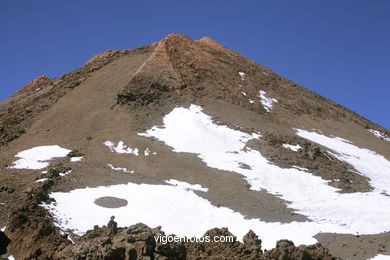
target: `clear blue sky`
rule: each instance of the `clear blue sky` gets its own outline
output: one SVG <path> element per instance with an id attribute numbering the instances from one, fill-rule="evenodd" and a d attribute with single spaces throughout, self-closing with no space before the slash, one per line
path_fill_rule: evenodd
<path id="1" fill-rule="evenodd" d="M 41 74 L 57 77 L 80 66 L 93 55 L 108 49 L 131 49 L 157 41 L 172 32 L 185 34 L 194 39 L 209 36 L 226 46 L 292 80 L 355 111 L 373 121 L 390 129 L 390 1 L 386 0 L 316 0 L 210 1 L 168 1 L 113 1 L 93 0 L 67 1 L 37 0 L 31 1 L 5 0 L 0 2 L 0 100 L 5 99 L 22 86 Z"/>

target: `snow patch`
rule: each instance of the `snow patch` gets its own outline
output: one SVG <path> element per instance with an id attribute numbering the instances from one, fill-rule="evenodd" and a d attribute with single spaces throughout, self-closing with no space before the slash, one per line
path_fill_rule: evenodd
<path id="1" fill-rule="evenodd" d="M 367 260 L 390 260 L 390 255 L 385 255 L 379 254 L 374 257 Z"/>
<path id="2" fill-rule="evenodd" d="M 353 166 L 360 174 L 369 178 L 371 184 L 377 192 L 390 192 L 390 163 L 387 159 L 371 150 L 355 146 L 350 141 L 337 137 L 329 137 L 321 134 L 300 129 L 294 129 L 297 131 L 297 135 L 326 147 L 332 150 L 330 153 L 339 160 L 346 162 Z"/>
<path id="3" fill-rule="evenodd" d="M 61 173 L 58 174 L 62 177 L 68 175 L 73 171 L 71 170 Z"/>
<path id="4" fill-rule="evenodd" d="M 255 100 L 253 99 L 249 99 L 249 103 L 254 104 L 255 102 Z"/>
<path id="5" fill-rule="evenodd" d="M 295 145 L 287 144 L 283 144 L 282 146 L 287 149 L 289 149 L 296 152 L 297 151 L 302 148 L 299 144 Z"/>
<path id="6" fill-rule="evenodd" d="M 71 157 L 70 162 L 77 162 L 82 160 L 84 158 L 82 157 Z"/>
<path id="7" fill-rule="evenodd" d="M 8 257 L 8 260 L 15 260 L 15 259 L 12 255 Z"/>
<path id="8" fill-rule="evenodd" d="M 49 164 L 49 161 L 55 158 L 61 157 L 65 157 L 71 150 L 66 149 L 61 147 L 57 145 L 51 145 L 49 146 L 39 146 L 17 153 L 14 157 L 21 158 L 14 162 L 14 165 L 9 167 L 15 169 L 33 169 L 33 170 L 46 168 Z"/>
<path id="9" fill-rule="evenodd" d="M 48 180 L 48 178 L 42 178 L 37 180 L 36 179 L 36 183 L 39 183 L 44 182 Z"/>
<path id="10" fill-rule="evenodd" d="M 258 97 L 260 98 L 260 101 L 266 111 L 269 112 L 271 111 L 273 104 L 273 103 L 278 102 L 278 100 L 274 98 L 270 98 L 266 97 L 266 92 L 261 90 L 260 89 Z"/>
<path id="11" fill-rule="evenodd" d="M 148 147 L 145 151 L 144 149 L 144 154 L 145 156 L 149 156 L 150 155 L 150 151 Z"/>
<path id="12" fill-rule="evenodd" d="M 187 190 L 195 190 L 197 191 L 208 192 L 208 188 L 204 188 L 199 184 L 191 184 L 184 182 L 179 181 L 174 179 L 169 179 L 171 180 L 166 180 L 165 182 L 172 185 L 177 187 L 180 188 Z"/>
<path id="13" fill-rule="evenodd" d="M 4 226 L 4 227 L 0 229 L 1 232 L 5 232 L 6 228 L 6 226 Z"/>
<path id="14" fill-rule="evenodd" d="M 139 155 L 139 151 L 138 148 L 132 148 L 127 146 L 123 141 L 119 141 L 117 145 L 110 141 L 107 141 L 103 143 L 105 145 L 109 148 L 111 152 L 115 152 L 119 154 L 133 154 L 137 156 Z"/>
<path id="15" fill-rule="evenodd" d="M 238 73 L 240 76 L 241 80 L 245 80 L 245 76 L 246 76 L 244 72 L 238 72 Z"/>
<path id="16" fill-rule="evenodd" d="M 131 171 L 126 168 L 116 167 L 111 164 L 107 164 L 107 166 L 109 166 L 112 170 L 117 171 L 122 171 L 126 173 L 132 173 L 130 174 L 134 173 L 134 170 L 131 170 Z"/>
<path id="17" fill-rule="evenodd" d="M 390 137 L 389 137 L 385 134 L 377 130 L 372 129 L 368 130 L 368 131 L 372 133 L 377 137 L 386 141 L 390 142 Z"/>
<path id="18" fill-rule="evenodd" d="M 241 91 L 241 92 L 243 96 L 247 96 L 247 94 L 243 91 Z"/>

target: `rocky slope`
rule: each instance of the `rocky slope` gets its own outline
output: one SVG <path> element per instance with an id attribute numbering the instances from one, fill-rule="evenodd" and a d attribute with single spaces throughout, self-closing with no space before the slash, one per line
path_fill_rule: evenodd
<path id="1" fill-rule="evenodd" d="M 245 133 L 260 133 L 262 137 L 249 140 L 243 149 L 257 151 L 281 171 L 297 167 L 327 182 L 327 186 L 337 188 L 337 194 L 372 194 L 378 190 L 373 181 L 352 163 L 332 154 L 336 150 L 297 134 L 296 129 L 316 130 L 326 136 L 336 136 L 382 156 L 384 160 L 390 160 L 389 141 L 390 131 L 238 54 L 207 37 L 194 41 L 183 35 L 172 34 L 158 42 L 134 50 L 108 51 L 91 58 L 84 66 L 53 80 L 41 75 L 14 94 L 11 98 L 0 103 L 0 227 L 6 226 L 5 234 L 12 240 L 7 251 L 18 259 L 141 259 L 146 255 L 154 259 L 270 259 L 333 259 L 325 248 L 319 245 L 296 247 L 281 236 L 276 248 L 265 252 L 255 234 L 249 233 L 241 242 L 214 244 L 181 244 L 157 245 L 150 239 L 156 230 L 143 225 L 115 228 L 113 221 L 106 227 L 93 229 L 82 236 L 60 229 L 53 213 L 42 207 L 42 203 L 50 204 L 53 200 L 52 194 L 90 187 L 112 186 L 129 183 L 146 184 L 152 187 L 165 184 L 166 180 L 172 179 L 207 187 L 208 192 L 194 191 L 195 196 L 208 201 L 214 208 L 230 209 L 241 214 L 246 218 L 285 224 L 304 223 L 312 220 L 301 210 L 296 210 L 284 197 L 264 188 L 255 190 L 249 181 L 232 168 L 211 167 L 193 152 L 177 152 L 163 140 L 147 138 L 140 135 L 155 126 L 162 126 L 167 115 L 176 108 L 186 108 L 193 104 L 200 106 L 203 113 L 211 116 L 212 122 Z M 390 255 L 389 234 L 383 230 L 372 237 L 361 236 L 361 243 L 356 243 L 356 237 L 322 232 L 316 236 L 317 241 L 324 243 L 333 255 L 347 259 L 367 259 L 379 253 Z M 14 169 L 15 155 L 21 151 L 43 145 L 58 145 L 74 151 L 65 157 L 51 160 L 50 165 L 43 169 Z M 121 140 L 137 148 L 137 155 L 117 152 Z M 252 170 L 250 163 L 240 162 L 240 170 Z M 104 143 L 111 140 L 119 144 L 109 149 Z M 216 229 L 209 232 L 229 232 L 224 229 Z M 341 239 L 344 246 L 332 242 Z M 81 162 L 71 161 L 82 156 Z M 258 233 L 263 240 L 267 234 Z M 75 239 L 73 245 L 68 238 Z M 372 133 L 381 133 L 380 137 Z"/>

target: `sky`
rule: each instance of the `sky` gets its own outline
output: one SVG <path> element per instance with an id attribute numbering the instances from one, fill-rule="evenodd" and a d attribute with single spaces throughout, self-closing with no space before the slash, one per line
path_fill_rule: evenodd
<path id="1" fill-rule="evenodd" d="M 67 1 L 37 0 L 31 1 L 5 0 L 0 2 L 0 100 L 8 99 L 16 90 L 43 73 L 51 78 L 60 76 L 82 65 L 92 56 L 109 49 L 132 49 L 158 41 L 170 33 L 182 33 L 195 40 L 207 36 L 286 77 L 350 109 L 390 130 L 390 1 L 386 0 L 295 0 L 207 1 L 201 0 L 161 1 L 133 1 L 99 0 Z"/>

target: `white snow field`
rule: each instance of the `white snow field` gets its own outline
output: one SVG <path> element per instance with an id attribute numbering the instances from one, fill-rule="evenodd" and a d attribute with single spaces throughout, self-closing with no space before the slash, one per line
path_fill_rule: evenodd
<path id="1" fill-rule="evenodd" d="M 127 226 L 141 222 L 153 227 L 162 225 L 164 231 L 169 234 L 173 233 L 179 236 L 202 236 L 204 232 L 215 227 L 226 227 L 241 239 L 251 228 L 260 235 L 263 242 L 263 247 L 268 248 L 274 247 L 277 240 L 281 238 L 288 238 L 299 243 L 313 244 L 317 241 L 311 237 L 320 231 L 318 225 L 313 222 L 297 222 L 289 224 L 269 223 L 256 219 L 246 219 L 243 215 L 228 208 L 214 206 L 207 200 L 195 194 L 193 190 L 184 188 L 180 185 L 176 186 L 170 185 L 157 185 L 128 183 L 120 185 L 72 190 L 70 193 L 56 192 L 50 195 L 57 201 L 52 204 L 41 204 L 52 213 L 59 227 L 65 231 L 72 230 L 77 234 L 82 234 L 95 225 L 106 225 L 110 217 L 114 215 L 119 226 Z M 105 208 L 97 205 L 93 202 L 98 198 L 107 196 L 117 197 L 128 201 L 127 206 L 118 208 Z M 323 223 L 322 227 L 329 231 L 333 226 Z M 186 182 L 184 186 L 193 186 Z"/>
<path id="2" fill-rule="evenodd" d="M 19 159 L 13 163 L 14 165 L 8 168 L 19 169 L 31 169 L 35 170 L 38 169 L 42 169 L 49 166 L 49 161 L 54 158 L 61 157 L 65 157 L 71 150 L 66 149 L 61 147 L 57 145 L 51 145 L 49 146 L 39 146 L 26 150 L 19 152 L 14 156 L 21 159 Z"/>
<path id="3" fill-rule="evenodd" d="M 390 260 L 390 255 L 385 255 L 379 254 L 377 255 L 373 258 L 367 259 L 370 260 Z"/>
<path id="4" fill-rule="evenodd" d="M 227 126 L 214 124 L 210 116 L 206 115 L 199 106 L 192 105 L 188 108 L 176 108 L 164 117 L 164 126 L 156 126 L 139 135 L 157 139 L 172 147 L 174 152 L 193 153 L 209 167 L 234 172 L 243 176 L 250 185 L 252 190 L 258 191 L 263 189 L 290 202 L 289 207 L 306 216 L 311 221 L 290 223 L 268 222 L 257 219 L 248 219 L 240 213 L 224 207 L 215 207 L 208 201 L 194 193 L 194 185 L 171 180 L 167 182 L 172 185 L 127 184 L 74 190 L 68 193 L 55 192 L 50 195 L 56 200 L 55 204 L 45 205 L 51 212 L 62 229 L 73 229 L 79 234 L 96 225 L 105 225 L 111 215 L 115 215 L 119 225 L 124 226 L 142 222 L 152 227 L 161 225 L 166 233 L 172 233 L 182 236 L 200 236 L 211 227 L 226 227 L 240 239 L 250 228 L 260 236 L 266 249 L 274 247 L 277 240 L 284 238 L 292 240 L 297 244 L 311 244 L 317 241 L 312 237 L 319 232 L 374 234 L 389 231 L 388 220 L 390 216 L 390 197 L 381 193 L 390 190 L 390 163 L 384 157 L 366 149 L 359 148 L 345 140 L 338 138 L 332 138 L 302 130 L 296 130 L 299 135 L 322 144 L 333 150 L 332 154 L 341 158 L 353 165 L 359 172 L 371 178 L 371 184 L 376 189 L 372 192 L 343 194 L 337 189 L 328 185 L 328 181 L 313 175 L 305 169 L 294 168 L 284 169 L 272 164 L 258 151 L 246 146 L 247 141 L 261 137 L 256 133 L 249 134 L 232 129 Z M 128 200 L 127 207 L 112 209 L 103 208 L 94 204 L 94 200 L 103 196 L 112 196 Z M 240 168 L 241 163 L 248 164 L 251 169 Z M 196 186 L 196 190 L 205 188 Z"/>
<path id="5" fill-rule="evenodd" d="M 304 138 L 317 143 L 332 150 L 329 153 L 338 159 L 346 162 L 353 166 L 360 174 L 370 178 L 370 184 L 374 187 L 376 191 L 390 193 L 390 161 L 389 161 L 381 155 L 367 149 L 357 147 L 347 140 L 337 137 L 328 137 L 321 134 L 300 129 L 296 129 L 298 135 Z"/>

